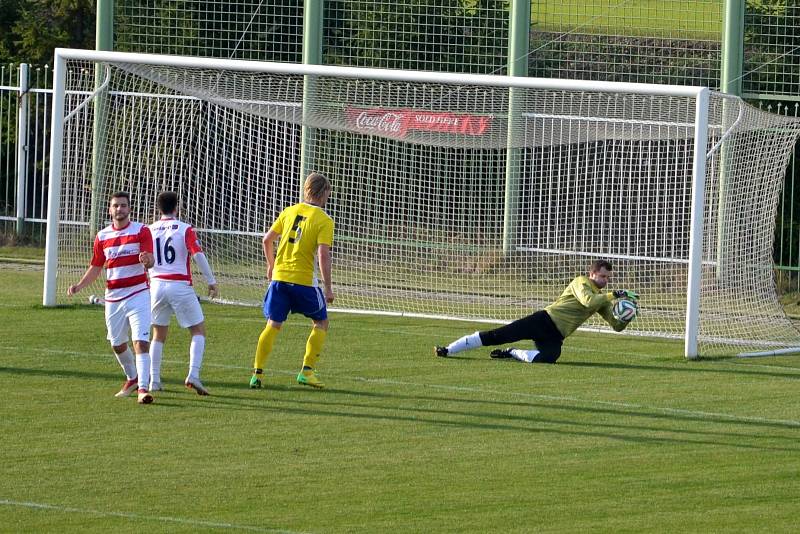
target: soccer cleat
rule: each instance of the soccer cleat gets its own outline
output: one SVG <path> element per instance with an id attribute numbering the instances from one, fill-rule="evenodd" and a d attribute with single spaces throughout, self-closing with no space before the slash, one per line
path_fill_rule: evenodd
<path id="1" fill-rule="evenodd" d="M 435 356 L 442 357 L 448 357 L 449 353 L 448 349 L 447 347 L 439 346 L 435 346 L 434 348 L 434 352 Z"/>
<path id="2" fill-rule="evenodd" d="M 185 381 L 185 387 L 189 389 L 194 389 L 197 393 L 199 395 L 203 396 L 210 395 L 209 391 L 205 388 L 200 380 L 192 377 L 188 377 Z"/>
<path id="3" fill-rule="evenodd" d="M 313 371 L 301 371 L 297 376 L 297 381 L 299 384 L 321 389 L 324 388 L 324 384 L 316 375 Z"/>
<path id="4" fill-rule="evenodd" d="M 115 397 L 120 398 L 127 397 L 131 395 L 137 389 L 138 385 L 138 376 L 133 378 L 125 381 L 122 387 L 115 395 Z"/>
<path id="5" fill-rule="evenodd" d="M 249 383 L 249 387 L 252 389 L 259 389 L 262 387 L 262 383 L 258 376 L 254 374 L 251 378 Z"/>
<path id="6" fill-rule="evenodd" d="M 160 391 L 164 391 L 161 383 L 157 381 L 151 381 L 148 388 L 150 392 Z"/>
<path id="7" fill-rule="evenodd" d="M 138 388 L 138 404 L 148 404 L 153 403 L 154 399 L 152 395 L 148 391 L 147 389 L 143 388 Z"/>
<path id="8" fill-rule="evenodd" d="M 491 358 L 498 359 L 512 358 L 511 352 L 513 349 L 508 348 L 506 349 L 497 349 L 493 350 L 490 354 Z"/>

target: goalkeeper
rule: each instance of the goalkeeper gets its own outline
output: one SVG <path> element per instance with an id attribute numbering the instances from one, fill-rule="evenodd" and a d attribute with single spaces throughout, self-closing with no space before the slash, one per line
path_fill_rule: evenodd
<path id="1" fill-rule="evenodd" d="M 563 340 L 570 335 L 592 315 L 597 312 L 617 332 L 624 330 L 630 322 L 617 319 L 612 312 L 613 299 L 623 298 L 638 303 L 638 294 L 631 291 L 619 290 L 611 292 L 602 291 L 610 281 L 612 268 L 610 262 L 603 260 L 596 260 L 591 264 L 588 274 L 576 277 L 567 287 L 556 301 L 544 309 L 493 330 L 478 332 L 464 336 L 447 346 L 436 346 L 434 350 L 436 356 L 447 357 L 462 351 L 485 346 L 496 346 L 527 339 L 533 340 L 537 350 L 525 350 L 514 348 L 498 349 L 491 352 L 491 358 L 513 358 L 526 363 L 555 363 L 560 356 Z"/>

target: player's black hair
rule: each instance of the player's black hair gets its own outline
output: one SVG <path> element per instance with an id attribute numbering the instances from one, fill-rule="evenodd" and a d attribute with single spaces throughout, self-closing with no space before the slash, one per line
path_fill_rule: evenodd
<path id="1" fill-rule="evenodd" d="M 604 267 L 608 271 L 613 271 L 612 264 L 606 260 L 598 259 L 599 260 L 594 260 L 591 264 L 589 268 L 589 272 L 597 272 Z"/>
<path id="2" fill-rule="evenodd" d="M 175 214 L 178 204 L 178 197 L 176 193 L 171 191 L 160 193 L 157 199 L 157 205 L 162 214 Z"/>
<path id="3" fill-rule="evenodd" d="M 130 195 L 128 192 L 124 191 L 119 191 L 112 193 L 109 198 L 109 200 L 116 198 L 126 198 L 128 202 L 129 205 L 130 203 Z"/>

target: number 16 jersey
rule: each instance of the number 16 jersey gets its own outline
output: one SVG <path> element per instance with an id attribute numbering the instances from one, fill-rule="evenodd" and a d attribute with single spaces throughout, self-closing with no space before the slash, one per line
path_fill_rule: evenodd
<path id="1" fill-rule="evenodd" d="M 190 264 L 191 256 L 202 251 L 192 226 L 186 223 L 170 217 L 164 217 L 149 226 L 152 234 L 155 262 L 154 266 L 149 270 L 150 277 L 161 280 L 176 281 L 183 281 L 191 285 L 192 281 Z"/>

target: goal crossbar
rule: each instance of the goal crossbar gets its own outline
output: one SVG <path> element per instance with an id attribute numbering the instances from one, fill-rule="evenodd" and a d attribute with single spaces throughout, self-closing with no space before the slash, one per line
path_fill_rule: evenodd
<path id="1" fill-rule="evenodd" d="M 494 75 L 465 74 L 367 68 L 238 60 L 91 50 L 55 48 L 55 60 L 76 60 L 111 63 L 123 63 L 211 69 L 282 74 L 336 77 L 392 81 L 446 84 L 464 84 L 500 87 L 620 93 L 629 93 L 649 95 L 668 95 L 694 97 L 709 89 L 703 87 L 633 83 L 514 77 Z"/>

